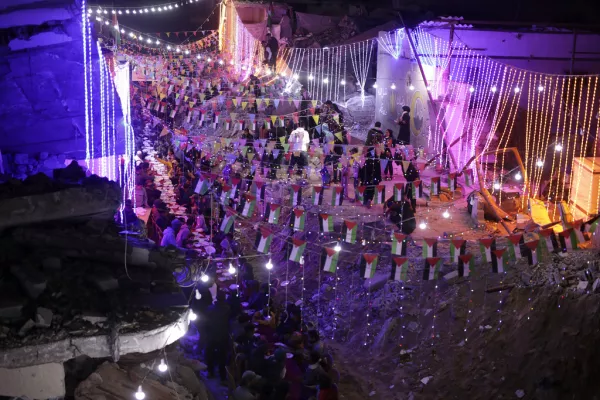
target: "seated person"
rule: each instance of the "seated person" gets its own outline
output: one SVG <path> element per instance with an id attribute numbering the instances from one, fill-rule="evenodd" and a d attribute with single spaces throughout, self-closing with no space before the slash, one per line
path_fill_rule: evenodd
<path id="1" fill-rule="evenodd" d="M 310 330 L 308 333 L 308 343 L 309 349 L 313 352 L 317 353 L 322 358 L 325 354 L 325 346 L 323 342 L 320 338 L 319 334 L 317 330 Z"/>
<path id="2" fill-rule="evenodd" d="M 243 373 L 241 378 L 240 385 L 232 392 L 233 400 L 254 400 L 258 399 L 257 392 L 257 384 L 261 377 L 252 371 L 248 370 Z"/>

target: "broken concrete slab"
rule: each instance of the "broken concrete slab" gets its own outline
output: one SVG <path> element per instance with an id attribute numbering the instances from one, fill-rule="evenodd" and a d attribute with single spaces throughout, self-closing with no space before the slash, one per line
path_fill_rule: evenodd
<path id="1" fill-rule="evenodd" d="M 12 320 L 17 319 L 21 317 L 23 308 L 26 304 L 27 300 L 24 298 L 15 298 L 14 297 L 10 298 L 0 299 L 0 319 L 5 320 Z"/>
<path id="2" fill-rule="evenodd" d="M 16 398 L 42 399 L 51 398 L 62 398 L 66 395 L 65 384 L 65 375 L 64 368 L 62 363 L 51 363 L 13 369 L 0 367 L 0 396 L 6 396 Z"/>
<path id="3" fill-rule="evenodd" d="M 32 320 L 30 319 L 25 322 L 25 323 L 20 329 L 18 334 L 20 335 L 18 336 L 24 336 L 32 329 L 36 326 L 35 322 Z"/>
<path id="4" fill-rule="evenodd" d="M 85 311 L 82 316 L 81 318 L 84 320 L 89 322 L 93 324 L 98 324 L 103 323 L 107 321 L 107 317 L 98 313 L 95 312 Z"/>
<path id="5" fill-rule="evenodd" d="M 89 277 L 89 281 L 95 285 L 98 289 L 104 292 L 115 290 L 119 287 L 118 280 L 112 275 L 108 271 L 100 270 L 95 272 Z"/>
<path id="6" fill-rule="evenodd" d="M 31 298 L 36 299 L 46 288 L 47 282 L 45 276 L 39 271 L 32 267 L 25 265 L 12 265 L 10 269 L 12 274 L 17 278 L 25 291 Z"/>
<path id="7" fill-rule="evenodd" d="M 36 311 L 35 323 L 37 327 L 50 327 L 52 323 L 53 316 L 53 312 L 50 309 L 42 307 L 38 307 Z"/>
<path id="8" fill-rule="evenodd" d="M 372 292 L 380 289 L 385 286 L 385 285 L 389 279 L 390 274 L 375 273 L 375 275 L 371 278 L 366 279 L 363 284 L 363 287 L 367 290 Z"/>

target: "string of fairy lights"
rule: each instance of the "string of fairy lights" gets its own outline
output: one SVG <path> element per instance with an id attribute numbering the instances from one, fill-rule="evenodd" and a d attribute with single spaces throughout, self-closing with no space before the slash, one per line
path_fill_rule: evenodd
<path id="1" fill-rule="evenodd" d="M 175 11 L 184 6 L 190 4 L 195 4 L 199 2 L 199 0 L 185 0 L 187 1 L 172 2 L 148 6 L 134 6 L 132 7 L 100 5 L 89 5 L 89 10 L 98 14 L 111 15 L 144 15 L 161 14 L 165 12 Z"/>

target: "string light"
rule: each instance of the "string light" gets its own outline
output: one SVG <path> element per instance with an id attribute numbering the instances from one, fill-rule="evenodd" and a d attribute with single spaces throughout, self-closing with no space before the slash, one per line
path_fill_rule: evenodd
<path id="1" fill-rule="evenodd" d="M 501 184 L 499 182 L 495 182 L 493 186 L 493 187 L 495 190 L 499 190 L 501 188 Z"/>
<path id="2" fill-rule="evenodd" d="M 555 146 L 555 150 L 556 152 L 560 152 L 564 149 L 563 148 L 562 144 L 558 143 Z"/>
<path id="3" fill-rule="evenodd" d="M 393 83 L 392 82 L 391 89 L 394 90 L 396 89 L 396 85 Z"/>
<path id="4" fill-rule="evenodd" d="M 198 289 L 195 289 L 195 296 L 196 300 L 200 300 L 201 298 L 201 294 Z"/>
<path id="5" fill-rule="evenodd" d="M 519 93 L 521 89 L 518 87 L 518 86 L 514 88 L 514 92 L 517 93 Z"/>
<path id="6" fill-rule="evenodd" d="M 491 90 L 492 93 L 496 93 L 497 92 L 497 88 L 494 84 L 494 86 L 492 86 L 490 90 Z"/>
<path id="7" fill-rule="evenodd" d="M 538 91 L 540 92 L 544 91 L 544 86 L 540 85 L 538 87 Z"/>
<path id="8" fill-rule="evenodd" d="M 160 363 L 158 367 L 158 370 L 163 373 L 167 371 L 168 367 L 165 363 L 164 360 L 165 359 L 161 359 Z"/>
<path id="9" fill-rule="evenodd" d="M 268 270 L 272 270 L 273 268 L 272 260 L 270 258 L 264 267 Z"/>
<path id="10" fill-rule="evenodd" d="M 334 248 L 334 249 L 336 252 L 340 252 L 342 249 L 339 243 L 340 242 L 337 242 Z"/>
<path id="11" fill-rule="evenodd" d="M 543 161 L 538 159 L 536 162 L 536 166 L 540 168 L 542 168 L 544 166 L 544 162 Z"/>
<path id="12" fill-rule="evenodd" d="M 197 319 L 197 315 L 195 314 L 193 310 L 190 309 L 189 311 L 188 318 L 189 316 L 189 321 L 195 321 Z"/>
<path id="13" fill-rule="evenodd" d="M 475 88 L 471 86 L 469 89 L 469 92 L 472 93 L 475 91 Z"/>
<path id="14" fill-rule="evenodd" d="M 135 394 L 135 398 L 138 400 L 144 400 L 146 396 L 142 389 L 142 388 L 141 384 L 138 388 L 137 392 Z"/>
<path id="15" fill-rule="evenodd" d="M 209 279 L 208 275 L 207 275 L 203 273 L 201 276 L 200 280 L 205 283 L 209 281 Z"/>
<path id="16" fill-rule="evenodd" d="M 228 272 L 232 275 L 236 273 L 237 271 L 235 267 L 234 267 L 232 263 L 230 263 L 229 266 Z"/>
<path id="17" fill-rule="evenodd" d="M 371 86 L 376 89 L 378 87 L 376 82 Z"/>
<path id="18" fill-rule="evenodd" d="M 414 91 L 415 90 L 415 86 L 411 84 L 409 86 L 409 90 L 412 91 Z"/>
<path id="19" fill-rule="evenodd" d="M 419 227 L 421 230 L 425 230 L 427 228 L 427 224 L 424 222 L 420 222 Z"/>
<path id="20" fill-rule="evenodd" d="M 447 219 L 450 218 L 450 214 L 448 210 L 445 210 L 442 215 L 443 217 L 443 218 Z"/>
<path id="21" fill-rule="evenodd" d="M 522 176 L 520 172 L 517 172 L 514 177 L 517 181 L 520 181 L 522 178 Z"/>

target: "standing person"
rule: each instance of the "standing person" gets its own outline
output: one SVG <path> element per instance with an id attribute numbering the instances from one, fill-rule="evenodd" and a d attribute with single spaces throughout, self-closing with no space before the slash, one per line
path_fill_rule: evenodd
<path id="1" fill-rule="evenodd" d="M 369 130 L 367 134 L 367 138 L 365 142 L 365 146 L 373 146 L 383 141 L 383 133 L 381 129 L 381 122 L 377 121 L 376 123 L 375 121 L 374 127 Z"/>
<path id="2" fill-rule="evenodd" d="M 347 134 L 347 130 L 342 130 L 341 132 L 337 132 L 334 136 L 334 145 L 332 158 L 333 168 L 333 183 L 338 183 L 342 181 L 342 174 L 339 168 L 339 163 L 342 156 L 344 152 L 344 145 L 348 145 Z"/>
<path id="3" fill-rule="evenodd" d="M 304 121 L 300 120 L 299 127 L 292 132 L 289 139 L 290 146 L 293 152 L 289 167 L 288 176 L 296 164 L 298 164 L 300 168 L 298 169 L 297 174 L 301 175 L 303 169 L 306 165 L 306 153 L 308 150 L 308 145 L 310 141 L 309 135 L 305 128 Z"/>
<path id="4" fill-rule="evenodd" d="M 386 129 L 384 140 L 384 149 L 381 159 L 386 159 L 386 164 L 383 171 L 384 179 L 388 180 L 392 180 L 393 172 L 393 155 L 391 150 L 392 138 L 392 133 L 391 129 Z"/>
<path id="5" fill-rule="evenodd" d="M 206 326 L 207 340 L 205 351 L 205 355 L 207 363 L 209 377 L 214 377 L 215 366 L 218 366 L 221 381 L 226 381 L 226 369 L 227 353 L 229 341 L 229 327 L 230 307 L 226 302 L 225 293 L 218 289 L 216 297 L 216 302 L 207 309 L 207 318 L 210 323 Z"/>
<path id="6" fill-rule="evenodd" d="M 149 208 L 148 202 L 148 198 L 146 190 L 143 185 L 144 185 L 145 179 L 139 176 L 136 180 L 135 190 L 134 191 L 135 199 L 134 203 L 135 207 L 140 207 Z"/>
<path id="7" fill-rule="evenodd" d="M 400 144 L 409 145 L 410 143 L 410 133 L 411 135 L 410 126 L 410 107 L 406 105 L 402 107 L 403 113 L 395 122 L 400 125 L 398 137 L 398 141 Z"/>
<path id="8" fill-rule="evenodd" d="M 271 60 L 268 64 L 272 70 L 275 74 L 277 54 L 278 55 L 279 44 L 278 40 L 269 33 L 268 32 L 266 36 L 267 40 L 267 46 L 270 50 L 271 54 Z"/>

